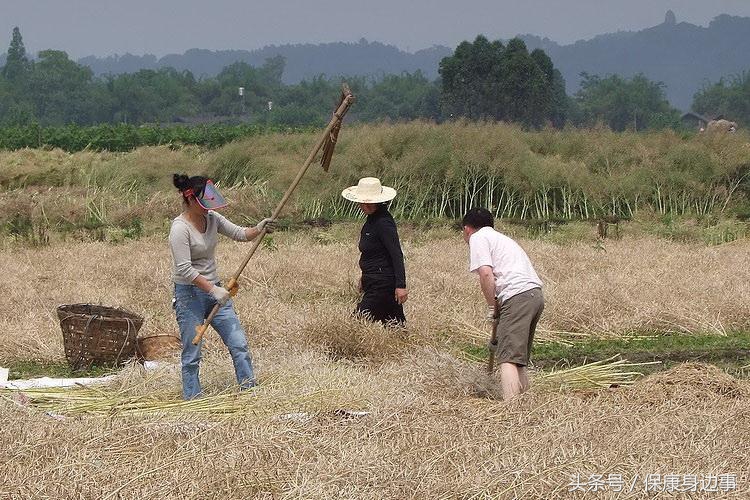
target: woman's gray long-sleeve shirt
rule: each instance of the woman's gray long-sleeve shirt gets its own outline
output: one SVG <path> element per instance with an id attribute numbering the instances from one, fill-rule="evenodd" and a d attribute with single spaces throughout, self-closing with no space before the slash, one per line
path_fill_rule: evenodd
<path id="1" fill-rule="evenodd" d="M 177 284 L 192 284 L 193 280 L 200 275 L 211 283 L 216 283 L 218 279 L 215 251 L 219 233 L 237 241 L 246 241 L 245 228 L 234 224 L 225 217 L 210 210 L 206 215 L 206 233 L 200 233 L 196 227 L 181 215 L 177 216 L 172 222 L 169 239 L 173 260 L 173 281 Z"/>

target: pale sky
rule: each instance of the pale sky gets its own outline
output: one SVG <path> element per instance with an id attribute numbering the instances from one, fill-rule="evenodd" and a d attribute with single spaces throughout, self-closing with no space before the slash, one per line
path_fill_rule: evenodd
<path id="1" fill-rule="evenodd" d="M 66 50 L 73 59 L 89 55 L 105 56 L 116 53 L 155 54 L 181 53 L 190 48 L 251 50 L 271 44 L 356 41 L 362 38 L 391 44 L 412 51 L 440 44 L 452 47 L 481 33 L 491 38 L 505 38 L 527 33 L 544 36 L 563 44 L 617 30 L 638 30 L 661 23 L 667 10 L 672 9 L 679 20 L 703 26 L 720 13 L 750 17 L 750 0 L 344 0 L 0 0 L 0 52 L 7 47 L 13 26 L 19 26 L 29 53 L 48 48 Z"/>

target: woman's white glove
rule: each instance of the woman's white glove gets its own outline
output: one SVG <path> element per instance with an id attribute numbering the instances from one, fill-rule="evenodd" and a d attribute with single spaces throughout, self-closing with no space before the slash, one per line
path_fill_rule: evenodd
<path id="1" fill-rule="evenodd" d="M 214 285 L 211 291 L 212 295 L 220 306 L 224 306 L 230 299 L 231 295 L 229 291 L 223 287 Z"/>
<path id="2" fill-rule="evenodd" d="M 276 226 L 275 220 L 271 218 L 265 218 L 259 222 L 255 227 L 255 228 L 259 233 L 265 228 L 267 234 L 269 234 L 274 232 Z"/>

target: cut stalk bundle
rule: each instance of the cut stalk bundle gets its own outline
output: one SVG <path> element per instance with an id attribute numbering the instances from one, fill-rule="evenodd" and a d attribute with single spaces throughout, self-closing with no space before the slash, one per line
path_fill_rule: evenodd
<path id="1" fill-rule="evenodd" d="M 630 363 L 626 360 L 619 359 L 619 354 L 607 359 L 578 366 L 554 371 L 540 375 L 538 379 L 541 384 L 547 386 L 558 386 L 562 389 L 593 389 L 632 385 L 644 374 L 627 369 L 657 364 L 660 362 Z"/>
<path id="2" fill-rule="evenodd" d="M 363 410 L 366 403 L 349 398 L 344 389 L 326 388 L 305 392 L 281 399 L 277 394 L 264 394 L 261 389 L 239 393 L 227 392 L 186 401 L 166 398 L 162 395 L 129 395 L 123 392 L 109 392 L 105 390 L 89 388 L 67 389 L 37 389 L 21 391 L 0 391 L 0 396 L 48 412 L 65 415 L 122 416 L 157 416 L 189 414 L 207 416 L 253 416 L 260 417 L 297 412 L 319 414 L 345 410 Z"/>
<path id="3" fill-rule="evenodd" d="M 451 318 L 451 322 L 454 326 L 453 331 L 463 339 L 477 345 L 486 345 L 489 339 L 487 328 L 481 329 L 464 318 L 456 315 Z M 534 341 L 541 344 L 546 343 L 557 343 L 568 346 L 573 345 L 570 338 L 591 338 L 595 336 L 587 333 L 566 332 L 544 329 L 537 329 L 534 337 Z"/>

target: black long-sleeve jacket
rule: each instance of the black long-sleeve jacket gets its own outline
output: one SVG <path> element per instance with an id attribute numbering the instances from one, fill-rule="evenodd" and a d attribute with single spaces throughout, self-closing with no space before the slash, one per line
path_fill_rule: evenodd
<path id="1" fill-rule="evenodd" d="M 359 244 L 361 255 L 359 263 L 363 276 L 380 277 L 384 279 L 394 279 L 396 288 L 406 288 L 406 281 L 404 259 L 398 236 L 395 220 L 385 207 L 381 206 L 377 211 L 369 215 L 362 229 Z"/>

